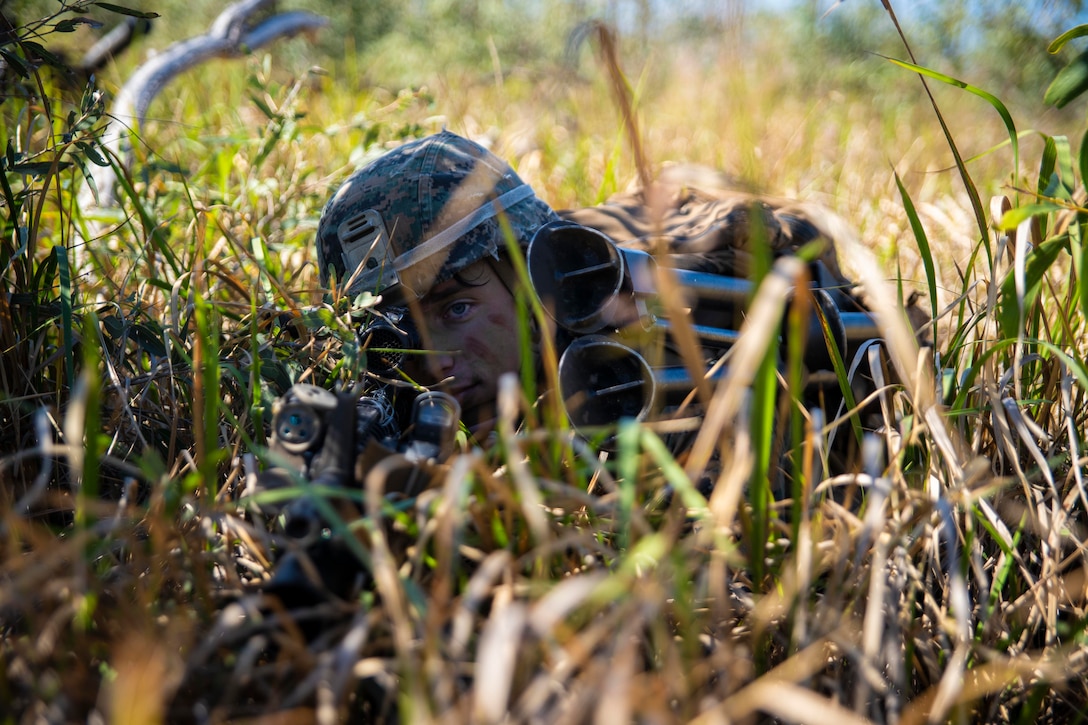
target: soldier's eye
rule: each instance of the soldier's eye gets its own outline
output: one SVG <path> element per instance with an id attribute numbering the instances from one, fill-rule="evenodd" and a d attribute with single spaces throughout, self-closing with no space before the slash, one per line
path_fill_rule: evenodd
<path id="1" fill-rule="evenodd" d="M 466 301 L 456 301 L 447 306 L 446 311 L 446 316 L 452 318 L 457 319 L 462 318 L 471 312 L 472 307 L 470 303 Z"/>

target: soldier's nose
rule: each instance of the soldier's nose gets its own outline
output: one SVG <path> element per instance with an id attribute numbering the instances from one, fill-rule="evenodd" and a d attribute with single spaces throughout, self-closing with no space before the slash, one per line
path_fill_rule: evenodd
<path id="1" fill-rule="evenodd" d="M 455 358 L 454 354 L 448 351 L 440 351 L 430 357 L 432 373 L 435 375 L 436 379 L 440 380 L 445 378 L 452 374 L 455 363 Z"/>

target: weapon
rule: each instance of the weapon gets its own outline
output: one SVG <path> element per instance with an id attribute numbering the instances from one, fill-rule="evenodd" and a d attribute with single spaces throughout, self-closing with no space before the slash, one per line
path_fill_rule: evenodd
<path id="1" fill-rule="evenodd" d="M 443 391 L 418 391 L 410 386 L 374 376 L 350 390 L 336 393 L 311 384 L 296 384 L 274 403 L 270 449 L 276 464 L 258 475 L 258 488 L 264 490 L 292 485 L 301 478 L 315 493 L 294 498 L 279 511 L 281 530 L 290 547 L 278 560 L 271 579 L 261 589 L 277 595 L 289 609 L 324 600 L 329 594 L 344 599 L 367 584 L 368 574 L 344 537 L 335 535 L 326 512 L 331 505 L 341 521 L 353 520 L 364 512 L 347 497 L 327 497 L 330 489 L 360 489 L 368 473 L 381 461 L 386 499 L 412 497 L 431 484 L 438 465 L 452 454 L 461 411 L 457 400 Z M 412 334 L 395 324 L 396 317 L 378 319 L 359 334 L 369 350 L 370 373 L 392 374 L 401 363 L 401 350 L 414 343 Z"/>
<path id="2" fill-rule="evenodd" d="M 683 365 L 652 367 L 636 347 L 625 343 L 631 332 L 669 332 L 671 327 L 658 302 L 656 259 L 646 252 L 619 247 L 605 233 L 568 221 L 556 221 L 542 227 L 533 238 L 527 253 L 528 272 L 537 294 L 557 325 L 575 338 L 560 357 L 558 374 L 561 394 L 573 426 L 582 430 L 630 417 L 644 420 L 690 393 L 696 385 Z M 754 286 L 746 279 L 673 268 L 679 286 L 690 299 L 684 301 L 692 316 L 692 328 L 706 351 L 708 375 L 715 379 L 727 373 L 718 360 L 739 338 L 738 328 Z M 814 286 L 811 291 L 836 347 L 848 361 L 865 341 L 880 336 L 873 318 L 836 287 Z M 803 361 L 809 370 L 833 370 L 831 356 L 817 317 L 812 319 Z M 818 263 L 813 277 L 819 285 L 826 276 Z"/>

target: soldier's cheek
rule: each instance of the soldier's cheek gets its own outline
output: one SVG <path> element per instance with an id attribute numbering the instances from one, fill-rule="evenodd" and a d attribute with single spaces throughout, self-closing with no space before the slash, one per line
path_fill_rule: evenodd
<path id="1" fill-rule="evenodd" d="M 510 332 L 515 330 L 515 320 L 513 316 L 505 311 L 493 311 L 486 314 L 486 319 L 489 326 L 493 328 L 496 334 L 500 332 Z"/>

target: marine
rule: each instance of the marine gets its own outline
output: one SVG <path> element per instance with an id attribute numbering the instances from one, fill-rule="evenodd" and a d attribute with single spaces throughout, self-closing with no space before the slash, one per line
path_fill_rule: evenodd
<path id="1" fill-rule="evenodd" d="M 666 203 L 651 204 L 643 188 L 623 193 L 596 207 L 557 211 L 541 200 L 507 163 L 477 143 L 446 130 L 397 147 L 351 175 L 328 201 L 321 215 L 316 242 L 322 285 L 351 296 L 366 291 L 381 296 L 382 306 L 411 324 L 426 355 L 406 355 L 404 372 L 417 383 L 449 392 L 459 403 L 465 428 L 480 442 L 494 429 L 500 376 L 522 370 L 523 361 L 515 301 L 520 282 L 507 247 L 506 230 L 523 253 L 544 230 L 563 220 L 599 232 L 624 249 L 650 251 L 658 240 L 665 240 L 663 263 L 678 270 L 743 279 L 749 274 L 752 233 L 756 227 L 775 256 L 786 255 L 821 239 L 824 244 L 816 267 L 823 288 L 837 290 L 839 304 L 854 301 L 846 292 L 851 285 L 840 273 L 833 240 L 843 223 L 828 211 L 801 204 L 752 196 L 727 189 L 718 176 L 698 167 L 676 167 L 663 173 L 657 193 L 666 190 Z M 528 361 L 539 370 L 540 360 Z"/>

